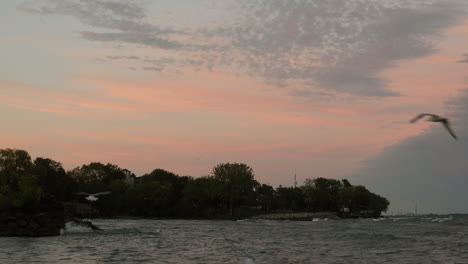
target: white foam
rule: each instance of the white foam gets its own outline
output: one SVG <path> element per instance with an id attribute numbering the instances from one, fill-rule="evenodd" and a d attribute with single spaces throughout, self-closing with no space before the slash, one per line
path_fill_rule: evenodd
<path id="1" fill-rule="evenodd" d="M 254 260 L 250 258 L 246 258 L 243 262 L 243 264 L 255 264 L 255 261 Z"/>
<path id="2" fill-rule="evenodd" d="M 451 214 L 449 217 L 443 218 L 436 218 L 432 219 L 432 222 L 440 222 L 438 223 L 442 222 L 449 221 L 453 220 L 453 216 Z"/>
<path id="3" fill-rule="evenodd" d="M 69 221 L 71 222 L 66 222 L 65 225 L 64 233 L 80 233 L 91 232 L 93 231 L 91 227 L 81 224 L 77 223 L 73 221 Z"/>

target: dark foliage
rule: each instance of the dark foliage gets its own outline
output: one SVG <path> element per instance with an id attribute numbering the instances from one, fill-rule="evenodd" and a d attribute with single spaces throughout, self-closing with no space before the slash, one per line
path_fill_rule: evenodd
<path id="1" fill-rule="evenodd" d="M 66 173 L 61 163 L 47 158 L 36 158 L 33 163 L 26 150 L 4 149 L 0 152 L 0 210 L 22 210 L 37 211 L 49 204 L 67 202 L 82 204 L 87 203 L 102 216 L 125 215 L 188 218 L 235 218 L 278 211 L 304 211 L 317 212 L 322 211 L 335 212 L 344 217 L 378 216 L 387 210 L 389 203 L 386 199 L 369 191 L 363 186 L 354 186 L 347 180 L 340 180 L 321 178 L 307 179 L 301 187 L 279 187 L 275 189 L 270 185 L 258 183 L 254 178 L 253 169 L 246 164 L 238 163 L 224 163 L 216 165 L 213 169 L 212 175 L 196 178 L 188 176 L 180 176 L 162 169 L 157 169 L 138 178 L 127 169 L 123 169 L 115 165 L 96 162 L 80 166 Z M 99 196 L 96 202 L 89 202 L 76 192 L 96 193 L 105 191 L 111 194 Z"/>

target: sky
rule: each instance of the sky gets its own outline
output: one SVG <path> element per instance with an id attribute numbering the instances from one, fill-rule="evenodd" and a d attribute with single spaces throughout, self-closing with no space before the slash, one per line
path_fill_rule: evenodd
<path id="1" fill-rule="evenodd" d="M 468 166 L 464 160 L 468 155 L 468 6 L 465 0 L 197 0 L 138 0 L 134 1 L 112 0 L 9 0 L 0 2 L 0 148 L 26 149 L 33 158 L 46 157 L 59 161 L 68 170 L 92 162 L 113 163 L 140 176 L 159 167 L 180 175 L 201 176 L 210 175 L 215 165 L 228 162 L 244 163 L 253 168 L 257 181 L 275 186 L 294 186 L 294 173 L 300 186 L 305 179 L 320 177 L 349 180 L 387 198 L 391 203 L 389 212 L 399 213 L 414 212 L 416 205 L 421 213 L 468 213 Z M 459 140 L 453 140 L 440 124 L 421 121 L 411 125 L 408 121 L 418 114 L 428 112 L 448 117 Z"/>

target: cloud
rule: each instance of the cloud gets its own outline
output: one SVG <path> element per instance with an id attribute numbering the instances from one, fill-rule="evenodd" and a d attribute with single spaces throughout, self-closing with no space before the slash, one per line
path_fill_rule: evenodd
<path id="1" fill-rule="evenodd" d="M 48 0 L 46 1 L 42 1 L 44 5 L 37 6 L 31 3 L 36 3 L 38 1 L 26 2 L 18 6 L 19 9 L 29 12 L 45 14 L 69 14 L 76 15 L 84 21 L 93 25 L 107 25 L 107 23 L 103 23 L 104 20 L 99 20 L 96 15 L 107 16 L 107 20 L 114 16 L 125 18 L 139 18 L 145 15 L 145 11 L 143 7 L 140 6 L 141 1 L 108 1 L 104 0 L 88 1 L 58 0 Z M 96 21 L 101 21 L 101 23 L 95 22 Z"/>
<path id="2" fill-rule="evenodd" d="M 154 59 L 147 56 L 142 56 L 144 57 L 132 55 L 123 56 L 121 55 L 110 55 L 105 57 L 106 59 L 111 60 L 119 60 L 136 61 L 141 63 L 144 65 L 151 65 L 149 66 L 144 66 L 141 68 L 145 71 L 153 71 L 162 72 L 166 70 L 176 63 L 180 64 L 191 65 L 196 65 L 196 63 L 192 61 L 187 60 L 181 61 L 183 60 L 177 60 L 173 58 L 162 58 Z M 128 68 L 134 72 L 137 68 L 133 66 L 131 66 Z"/>
<path id="3" fill-rule="evenodd" d="M 81 31 L 82 37 L 88 40 L 106 42 L 120 42 L 136 44 L 142 44 L 159 48 L 164 49 L 180 49 L 184 48 L 184 44 L 177 41 L 173 41 L 163 36 L 162 36 L 161 32 L 147 33 L 142 34 L 142 32 L 134 31 L 116 32 L 102 33 L 87 31 Z"/>
<path id="4" fill-rule="evenodd" d="M 140 60 L 140 57 L 136 56 L 106 56 L 107 59 L 116 60 L 124 59 L 131 60 Z"/>
<path id="5" fill-rule="evenodd" d="M 468 198 L 468 182 L 467 178 L 468 166 L 466 159 L 468 155 L 468 90 L 465 90 L 458 98 L 446 103 L 451 110 L 450 116 L 455 133 L 460 137 L 458 141 L 454 140 L 447 132 L 444 127 L 438 124 L 427 124 L 428 128 L 427 132 L 417 136 L 409 138 L 384 150 L 374 158 L 368 161 L 366 166 L 357 173 L 353 178 L 386 197 L 391 201 L 392 212 L 413 212 L 416 203 L 421 212 L 450 213 L 460 212 L 467 213 L 468 209 L 466 202 Z M 413 125 L 425 126 L 419 123 L 407 125 Z"/>
<path id="6" fill-rule="evenodd" d="M 97 28 L 115 31 L 113 32 L 106 32 L 84 31 L 80 32 L 83 38 L 88 40 L 109 42 L 110 41 L 116 41 L 125 43 L 142 44 L 164 49 L 178 49 L 186 46 L 183 43 L 170 39 L 170 35 L 177 35 L 184 34 L 184 32 L 168 28 L 164 28 L 144 22 L 142 18 L 146 16 L 145 10 L 141 4 L 141 1 L 121 1 L 117 0 L 113 1 L 105 0 L 87 1 L 57 0 L 47 0 L 38 5 L 37 1 L 29 3 L 24 3 L 17 8 L 27 12 L 45 15 L 61 14 L 74 16 L 84 24 Z"/>
<path id="7" fill-rule="evenodd" d="M 93 89 L 92 91 L 84 90 L 65 90 L 25 84 L 23 83 L 0 80 L 0 99 L 6 102 L 5 105 L 13 108 L 29 110 L 39 112 L 77 117 L 100 118 L 107 116 L 112 116 L 116 114 L 138 116 L 135 109 L 135 105 L 131 102 L 120 100 L 116 100 L 105 93 L 100 89 Z"/>
<path id="8" fill-rule="evenodd" d="M 456 62 L 463 63 L 468 63 L 468 53 L 466 54 L 464 54 L 464 56 L 465 58 L 458 61 Z"/>
<path id="9" fill-rule="evenodd" d="M 400 61 L 422 57 L 436 52 L 437 46 L 434 41 L 445 29 L 457 23 L 465 14 L 465 6 L 462 0 L 331 0 L 315 1 L 311 0 L 297 1 L 269 0 L 229 0 L 229 9 L 218 7 L 220 13 L 227 12 L 226 18 L 214 24 L 176 26 L 161 19 L 157 25 L 141 2 L 115 1 L 68 1 L 48 0 L 41 4 L 33 3 L 20 5 L 21 10 L 41 14 L 63 14 L 73 16 L 94 29 L 82 31 L 80 36 L 90 41 L 123 43 L 131 45 L 142 45 L 165 50 L 170 58 L 164 66 L 156 66 L 164 70 L 188 67 L 211 70 L 230 71 L 258 78 L 271 85 L 291 89 L 290 95 L 306 97 L 322 97 L 342 95 L 380 97 L 399 96 L 397 92 L 389 90 L 386 81 L 378 75 Z M 191 6 L 195 3 L 184 3 Z"/>
<path id="10" fill-rule="evenodd" d="M 384 81 L 377 74 L 400 60 L 417 58 L 434 52 L 435 48 L 429 38 L 439 34 L 441 30 L 454 24 L 462 14 L 460 2 L 448 1 L 434 1 L 430 3 L 419 1 L 294 1 L 286 2 L 278 0 L 241 1 L 245 13 L 233 30 L 233 46 L 243 50 L 244 62 L 249 71 L 259 72 L 271 82 L 281 85 L 294 84 L 295 80 L 317 85 L 330 91 L 365 96 L 393 96 L 398 94 L 387 89 Z"/>
<path id="11" fill-rule="evenodd" d="M 143 70 L 148 71 L 155 71 L 160 72 L 164 69 L 161 68 L 155 67 L 143 67 Z"/>

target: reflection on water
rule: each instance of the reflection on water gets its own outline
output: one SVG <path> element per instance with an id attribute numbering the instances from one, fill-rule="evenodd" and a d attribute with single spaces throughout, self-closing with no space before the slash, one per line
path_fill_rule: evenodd
<path id="1" fill-rule="evenodd" d="M 153 220 L 93 220 L 94 223 L 106 231 L 100 232 L 68 232 L 61 236 L 41 238 L 0 238 L 0 263 L 185 263 L 249 263 L 254 260 L 256 264 L 315 263 L 468 263 L 468 218 L 460 216 L 448 217 L 399 217 L 379 219 L 333 220 L 318 219 L 310 222 L 249 220 L 243 221 Z"/>

